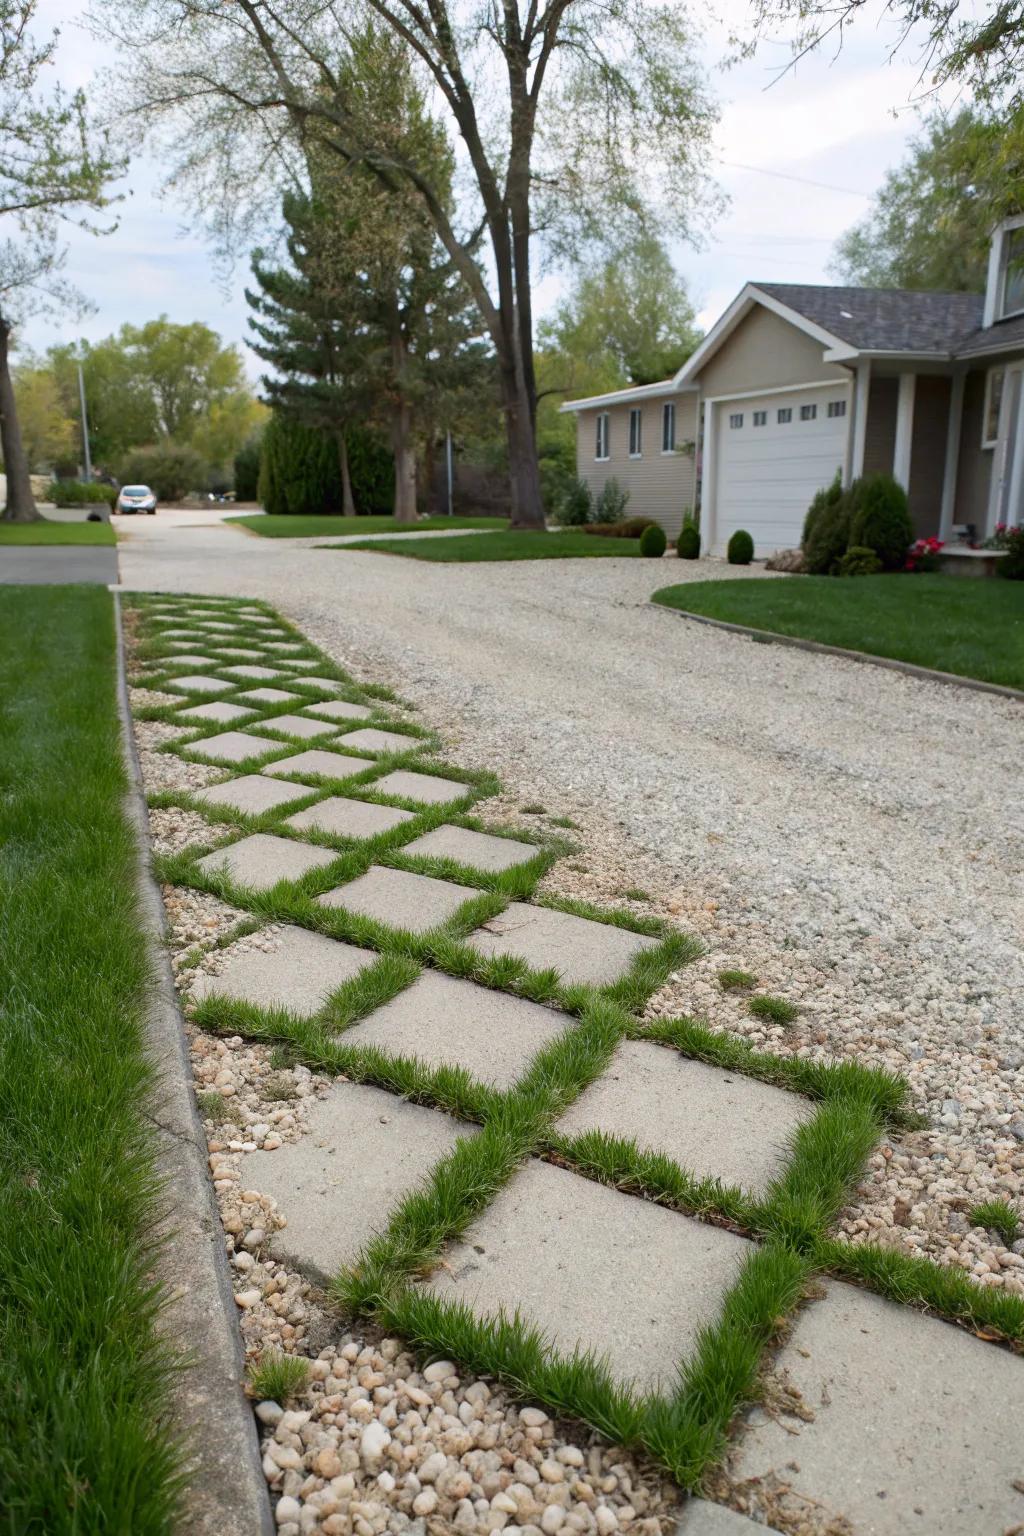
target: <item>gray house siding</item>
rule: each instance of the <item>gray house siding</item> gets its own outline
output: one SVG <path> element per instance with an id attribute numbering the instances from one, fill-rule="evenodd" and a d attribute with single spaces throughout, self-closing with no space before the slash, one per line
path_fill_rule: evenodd
<path id="1" fill-rule="evenodd" d="M 916 535 L 922 537 L 938 535 L 940 527 L 946 448 L 948 436 L 951 382 L 947 376 L 919 375 L 915 385 L 914 413 L 910 473 L 909 508 Z"/>
<path id="2" fill-rule="evenodd" d="M 609 458 L 603 461 L 595 458 L 598 408 L 577 412 L 577 474 L 589 485 L 596 499 L 607 480 L 614 477 L 629 494 L 626 516 L 647 516 L 659 522 L 671 539 L 678 534 L 686 508 L 695 508 L 696 466 L 693 448 L 697 434 L 697 392 L 687 392 L 607 407 L 609 426 Z M 662 454 L 662 408 L 666 400 L 672 400 L 676 408 L 676 453 Z M 631 408 L 642 412 L 642 452 L 639 458 L 629 457 L 629 418 Z M 689 453 L 679 450 L 684 443 L 692 446 Z"/>
<path id="3" fill-rule="evenodd" d="M 864 474 L 891 473 L 894 459 L 898 389 L 898 379 L 894 377 L 873 377 L 870 382 L 863 468 Z"/>

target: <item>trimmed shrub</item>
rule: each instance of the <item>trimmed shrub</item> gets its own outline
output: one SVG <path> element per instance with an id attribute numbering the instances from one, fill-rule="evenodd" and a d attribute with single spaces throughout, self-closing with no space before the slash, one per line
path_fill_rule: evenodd
<path id="1" fill-rule="evenodd" d="M 1006 529 L 1005 541 L 1006 555 L 995 564 L 999 576 L 1011 580 L 1024 580 L 1024 525 Z"/>
<path id="2" fill-rule="evenodd" d="M 877 574 L 883 569 L 882 562 L 873 550 L 864 546 L 851 545 L 838 563 L 838 575 L 843 576 L 857 576 Z"/>
<path id="3" fill-rule="evenodd" d="M 546 517 L 561 522 L 560 511 L 575 482 L 575 473 L 556 458 L 540 458 L 539 465 L 542 503 Z"/>
<path id="4" fill-rule="evenodd" d="M 194 448 L 169 441 L 137 449 L 129 454 L 121 467 L 122 484 L 146 484 L 153 490 L 160 502 L 179 501 L 190 493 L 203 489 L 207 481 L 207 468 L 203 459 Z"/>
<path id="5" fill-rule="evenodd" d="M 356 426 L 348 429 L 346 437 L 350 477 L 354 502 L 358 515 L 391 515 L 394 507 L 394 456 L 381 434 L 369 428 Z"/>
<path id="6" fill-rule="evenodd" d="M 75 480 L 55 480 L 50 483 L 45 492 L 43 500 L 54 503 L 58 508 L 76 508 L 92 505 L 104 504 L 112 508 L 117 499 L 117 488 L 95 482 L 83 482 Z"/>
<path id="7" fill-rule="evenodd" d="M 835 506 L 843 496 L 840 472 L 837 468 L 833 481 L 827 486 L 816 493 L 806 514 L 801 537 L 801 549 L 806 550 L 815 525 L 820 515 L 829 507 Z"/>
<path id="8" fill-rule="evenodd" d="M 258 497 L 266 513 L 277 515 L 322 515 L 340 513 L 342 505 L 340 466 L 336 441 L 326 434 L 283 415 L 274 414 L 263 434 Z"/>
<path id="9" fill-rule="evenodd" d="M 738 528 L 730 537 L 727 547 L 727 560 L 729 564 L 740 565 L 746 565 L 752 561 L 754 554 L 754 542 L 749 532 Z"/>
<path id="10" fill-rule="evenodd" d="M 825 501 L 809 518 L 810 528 L 803 550 L 805 571 L 813 575 L 836 574 L 841 560 L 850 545 L 851 509 L 849 495 L 841 494 L 838 499 Z"/>
<path id="11" fill-rule="evenodd" d="M 557 522 L 563 526 L 582 526 L 590 522 L 593 516 L 593 497 L 590 487 L 585 480 L 574 477 L 567 482 L 558 501 L 554 515 Z"/>
<path id="12" fill-rule="evenodd" d="M 667 537 L 660 525 L 655 524 L 644 529 L 640 539 L 639 552 L 640 556 L 650 558 L 659 558 L 664 555 L 667 545 Z"/>
<path id="13" fill-rule="evenodd" d="M 687 559 L 698 559 L 700 552 L 700 534 L 698 526 L 693 518 L 687 517 L 683 522 L 677 541 L 677 552 L 680 558 Z"/>
<path id="14" fill-rule="evenodd" d="M 610 477 L 604 484 L 595 504 L 593 516 L 595 522 L 607 524 L 620 522 L 624 517 L 626 507 L 630 499 L 630 493 L 621 486 L 616 477 Z"/>
<path id="15" fill-rule="evenodd" d="M 594 523 L 586 525 L 583 531 L 587 534 L 615 538 L 639 538 L 647 528 L 658 526 L 654 519 L 638 516 L 615 523 Z"/>
<path id="16" fill-rule="evenodd" d="M 914 528 L 910 517 L 906 492 L 890 474 L 875 474 L 855 481 L 849 491 L 851 514 L 849 545 L 873 550 L 885 569 L 894 570 L 904 568 L 908 549 L 914 541 Z"/>
<path id="17" fill-rule="evenodd" d="M 258 487 L 260 464 L 260 444 L 258 440 L 250 440 L 241 447 L 234 459 L 234 489 L 237 500 L 245 502 L 256 501 L 258 494 Z"/>

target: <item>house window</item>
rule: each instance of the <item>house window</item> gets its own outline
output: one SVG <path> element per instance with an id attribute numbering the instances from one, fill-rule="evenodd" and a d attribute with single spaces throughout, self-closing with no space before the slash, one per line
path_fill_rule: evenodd
<path id="1" fill-rule="evenodd" d="M 763 410 L 753 412 L 752 421 L 753 426 L 758 427 L 766 425 L 767 417 L 767 412 Z"/>
<path id="2" fill-rule="evenodd" d="M 595 458 L 599 460 L 605 460 L 609 458 L 609 414 L 603 411 L 596 416 L 596 445 Z"/>
<path id="3" fill-rule="evenodd" d="M 638 408 L 632 408 L 629 414 L 629 453 L 631 458 L 638 458 L 642 456 L 642 411 Z"/>
<path id="4" fill-rule="evenodd" d="M 791 408 L 779 408 L 777 411 L 777 424 L 787 424 L 791 422 L 792 418 L 792 412 Z"/>
<path id="5" fill-rule="evenodd" d="M 984 407 L 983 411 L 982 448 L 993 448 L 998 441 L 1000 412 L 1006 371 L 1001 367 L 990 369 L 987 374 Z"/>
<path id="6" fill-rule="evenodd" d="M 846 400 L 828 401 L 827 414 L 829 418 L 840 418 L 846 415 L 847 404 Z"/>
<path id="7" fill-rule="evenodd" d="M 729 415 L 729 425 L 730 429 L 738 429 L 742 428 L 744 419 L 743 413 L 735 413 Z"/>
<path id="8" fill-rule="evenodd" d="M 817 410 L 815 404 L 805 404 L 800 407 L 800 419 L 803 421 L 808 421 L 816 419 Z"/>
<path id="9" fill-rule="evenodd" d="M 1000 313 L 1004 317 L 1024 311 L 1024 225 L 1005 232 L 1002 286 Z"/>
<path id="10" fill-rule="evenodd" d="M 676 437 L 676 410 L 674 402 L 666 402 L 663 407 L 662 420 L 662 453 L 671 453 L 675 451 Z"/>

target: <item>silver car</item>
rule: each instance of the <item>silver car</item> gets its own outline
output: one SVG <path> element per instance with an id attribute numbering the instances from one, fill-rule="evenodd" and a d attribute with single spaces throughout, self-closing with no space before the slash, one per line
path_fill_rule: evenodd
<path id="1" fill-rule="evenodd" d="M 146 485 L 129 485 L 121 487 L 113 510 L 118 514 L 134 513 L 154 515 L 157 508 L 157 499 L 153 491 Z"/>

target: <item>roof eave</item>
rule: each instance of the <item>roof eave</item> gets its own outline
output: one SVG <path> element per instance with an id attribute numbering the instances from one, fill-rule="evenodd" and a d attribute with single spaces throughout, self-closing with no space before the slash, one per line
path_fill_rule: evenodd
<path id="1" fill-rule="evenodd" d="M 674 378 L 649 385 L 635 386 L 595 396 L 564 402 L 559 408 L 559 413 L 573 413 L 588 409 L 592 409 L 609 405 L 621 404 L 680 393 L 687 392 L 697 386 L 678 386 Z"/>

